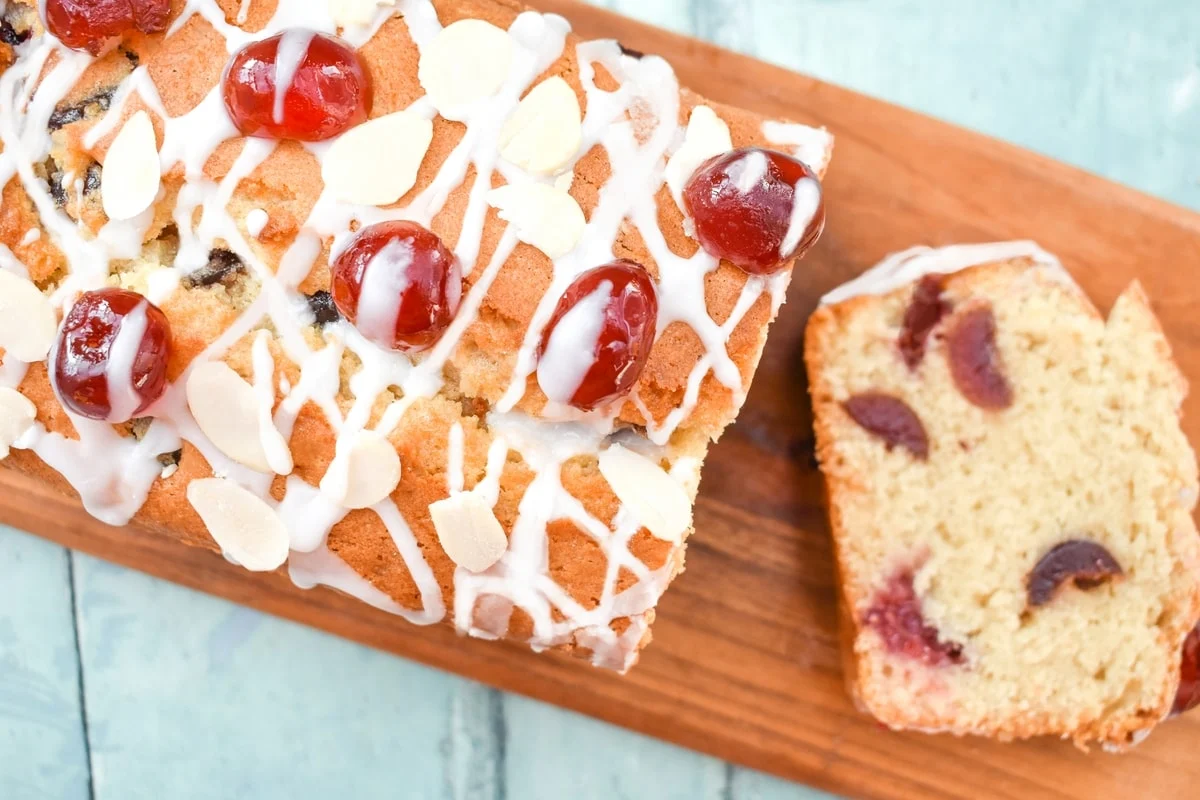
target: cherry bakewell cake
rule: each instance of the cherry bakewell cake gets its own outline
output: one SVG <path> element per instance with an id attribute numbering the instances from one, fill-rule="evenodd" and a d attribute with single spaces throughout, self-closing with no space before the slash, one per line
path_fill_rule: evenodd
<path id="1" fill-rule="evenodd" d="M 499 0 L 0 0 L 0 441 L 5 464 L 76 494 L 91 514 L 112 525 L 134 521 L 191 544 L 212 548 L 251 571 L 286 570 L 300 586 L 327 585 L 418 624 L 448 623 L 467 634 L 571 651 L 607 668 L 627 669 L 647 641 L 658 598 L 682 567 L 701 461 L 742 404 L 796 259 L 814 243 L 825 223 L 821 187 L 833 140 L 822 130 L 711 103 L 681 88 L 665 60 L 573 36 L 565 19 Z"/>
<path id="2" fill-rule="evenodd" d="M 1196 671 L 1200 609 L 1200 542 L 1193 516 L 1197 498 L 1197 461 L 1179 423 L 1187 386 L 1140 285 L 1129 286 L 1105 320 L 1056 259 L 1029 242 L 906 250 L 826 297 L 808 325 L 806 347 L 821 468 L 824 472 L 838 568 L 849 687 L 857 702 L 889 727 L 1016 738 L 1050 734 L 1120 750 L 1138 741 L 1159 722 L 1200 702 Z"/>

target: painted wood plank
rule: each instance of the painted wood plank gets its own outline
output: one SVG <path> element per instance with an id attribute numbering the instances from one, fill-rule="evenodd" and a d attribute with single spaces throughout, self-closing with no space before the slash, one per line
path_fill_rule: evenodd
<path id="1" fill-rule="evenodd" d="M 570 797 L 579 800 L 608 800 L 612 798 L 654 797 L 664 800 L 719 800 L 727 796 L 728 771 L 722 762 L 645 737 L 631 734 L 582 716 L 562 713 L 539 702 L 509 695 L 504 702 L 509 737 L 506 749 L 506 779 L 509 795 L 515 798 L 549 798 Z"/>
<path id="2" fill-rule="evenodd" d="M 0 798 L 51 798 L 69 800 L 88 797 L 89 772 L 80 706 L 79 674 L 74 631 L 68 554 L 62 548 L 0 525 Z"/>
<path id="3" fill-rule="evenodd" d="M 86 676 L 96 798 L 109 800 L 212 798 L 395 797 L 494 800 L 500 746 L 489 719 L 494 693 L 475 684 L 81 555 L 76 567 L 82 661 Z"/>
<path id="4" fill-rule="evenodd" d="M 841 3 L 818 0 L 610 0 L 594 3 L 675 31 L 707 39 L 722 46 L 1010 141 L 1173 201 L 1200 209 L 1200 148 L 1196 144 L 1200 121 L 1200 4 L 1165 0 L 1022 0 L 964 5 L 960 0 L 867 0 Z"/>
<path id="5" fill-rule="evenodd" d="M 576 800 L 610 800 L 614 798 L 654 798 L 660 800 L 818 800 L 832 797 L 819 791 L 777 779 L 636 734 L 526 698 L 506 694 L 504 704 L 507 744 L 505 750 L 505 781 L 509 798 L 572 798 Z"/>

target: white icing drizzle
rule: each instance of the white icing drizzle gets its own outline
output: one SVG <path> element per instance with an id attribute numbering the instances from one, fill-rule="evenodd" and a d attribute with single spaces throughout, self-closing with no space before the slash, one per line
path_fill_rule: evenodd
<path id="1" fill-rule="evenodd" d="M 556 403 L 567 404 L 575 394 L 592 366 L 605 319 L 605 310 L 611 298 L 612 283 L 606 280 L 565 314 L 550 335 L 545 352 L 539 361 L 537 369 L 538 382 L 549 400 Z"/>
<path id="2" fill-rule="evenodd" d="M 760 151 L 753 151 L 745 157 L 733 162 L 729 169 L 729 176 L 738 192 L 744 194 L 751 192 L 762 180 L 766 176 L 769 166 L 769 162 L 766 154 Z"/>
<path id="3" fill-rule="evenodd" d="M 401 390 L 374 427 L 383 436 L 395 429 L 413 404 L 440 391 L 448 363 L 518 241 L 514 229 L 506 229 L 487 264 L 477 264 L 488 208 L 486 197 L 497 172 L 508 182 L 553 181 L 499 160 L 498 132 L 529 88 L 563 53 L 570 26 L 557 15 L 524 12 L 510 26 L 513 60 L 501 89 L 463 114 L 464 133 L 430 184 L 404 208 L 361 207 L 339 202 L 325 190 L 275 270 L 256 253 L 242 232 L 256 239 L 270 220 L 266 209 L 252 209 L 239 223 L 227 209 L 237 188 L 277 147 L 271 140 L 249 139 L 219 182 L 206 177 L 203 166 L 222 143 L 238 137 L 216 85 L 190 112 L 170 117 L 146 66 L 138 66 L 117 88 L 109 110 L 84 133 L 84 148 L 94 147 L 119 127 L 135 94 L 162 126 L 161 171 L 181 170 L 185 178 L 171 214 L 181 242 L 174 268 L 155 270 L 147 279 L 149 301 L 163 302 L 187 274 L 205 265 L 214 245 L 234 251 L 261 286 L 260 294 L 195 359 L 147 414 L 155 419 L 139 440 L 118 435 L 111 426 L 71 416 L 78 440 L 34 426 L 13 446 L 32 450 L 76 488 L 89 512 L 112 525 L 131 520 L 164 470 L 157 457 L 191 443 L 215 473 L 262 497 L 278 512 L 290 535 L 289 573 L 298 586 L 326 585 L 418 624 L 438 623 L 448 614 L 440 586 L 400 508 L 389 498 L 370 508 L 384 524 L 418 591 L 419 609 L 403 607 L 348 565 L 329 546 L 330 533 L 349 513 L 292 472 L 289 442 L 301 408 L 314 403 L 337 436 L 337 453 L 372 421 L 379 396 L 394 386 Z M 645 616 L 670 581 L 674 560 L 652 571 L 628 550 L 638 525 L 622 510 L 611 520 L 597 520 L 563 487 L 561 468 L 570 458 L 597 453 L 620 409 L 584 415 L 552 402 L 550 411 L 574 418 L 570 423 L 536 419 L 513 411 L 537 365 L 536 349 L 560 295 L 581 272 L 614 258 L 614 243 L 625 224 L 637 229 L 659 269 L 659 332 L 678 320 L 695 330 L 706 351 L 691 374 L 684 400 L 636 446 L 660 453 L 697 404 L 702 382 L 710 373 L 742 402 L 743 379 L 726 346 L 732 331 L 766 291 L 778 311 L 791 273 L 748 280 L 728 320 L 718 325 L 705 308 L 704 280 L 719 264 L 704 252 L 685 259 L 673 254 L 658 224 L 655 196 L 663 184 L 666 159 L 681 141 L 678 80 L 662 58 L 627 58 L 611 40 L 578 45 L 579 75 L 587 98 L 580 157 L 597 145 L 605 149 L 612 171 L 577 248 L 553 263 L 553 277 L 515 358 L 510 388 L 488 419 L 489 443 L 484 477 L 470 490 L 494 506 L 512 451 L 534 475 L 510 532 L 510 550 L 486 573 L 455 572 L 453 620 L 460 629 L 485 638 L 504 635 L 515 607 L 530 615 L 535 649 L 571 643 L 591 649 L 596 665 L 627 668 L 647 627 Z M 477 177 L 468 194 L 455 253 L 472 282 L 451 325 L 436 345 L 416 360 L 370 342 L 392 338 L 404 269 L 368 269 L 357 329 L 343 321 L 326 327 L 323 345 L 315 349 L 306 331 L 312 316 L 298 290 L 327 244 L 336 256 L 362 227 L 389 220 L 412 220 L 428 227 L 472 169 Z M 106 285 L 112 260 L 137 258 L 154 213 L 104 227 L 96 237 L 61 210 L 33 169 L 50 155 L 49 117 L 93 60 L 44 36 L 17 47 L 17 61 L 0 76 L 0 186 L 18 178 L 36 209 L 46 234 L 71 267 L 50 298 L 63 311 L 84 291 Z M 269 494 L 274 476 L 257 473 L 227 458 L 207 439 L 191 417 L 183 391 L 192 368 L 225 355 L 248 336 L 263 447 L 276 474 L 288 475 L 282 501 Z M 199 16 L 223 38 L 229 55 L 251 42 L 280 34 L 273 114 L 280 121 L 286 94 L 314 35 L 338 33 L 326 1 L 281 0 L 268 24 L 254 34 L 241 29 L 252 3 L 242 0 L 233 25 L 215 0 L 187 0 L 169 34 Z M 596 606 L 585 608 L 549 576 L 547 523 L 567 519 L 595 541 L 608 559 L 604 588 Z M 594 348 L 601 305 L 598 291 L 561 321 L 538 376 L 560 400 L 575 393 Z M 363 46 L 388 19 L 401 15 L 419 51 L 443 28 L 430 0 L 403 0 L 378 10 L 371 24 L 340 31 L 353 47 Z M 107 375 L 116 410 L 127 410 L 135 399 L 130 368 L 146 322 L 144 305 L 121 325 Z M 767 139 L 797 148 L 798 155 L 819 171 L 828 159 L 829 135 L 805 126 L 767 124 Z M 465 491 L 465 430 L 457 423 L 449 429 L 446 488 L 450 494 Z M 350 353 L 363 364 L 348 382 L 353 404 L 344 412 L 338 402 L 343 356 Z M 0 385 L 19 386 L 26 366 L 8 358 L 0 364 Z M 595 86 L 597 62 L 616 78 L 621 87 L 610 93 Z M 0 247 L 0 267 L 24 275 L 26 270 L 7 248 Z M 671 470 L 694 482 L 696 464 L 680 458 Z M 431 120 L 436 110 L 422 97 L 407 111 Z M 299 380 L 285 380 L 278 356 L 299 366 Z M 617 579 L 622 567 L 636 576 L 635 584 L 618 594 Z M 329 148 L 319 143 L 306 148 L 319 163 Z M 619 636 L 610 625 L 623 616 L 629 624 Z M 82 177 L 64 178 L 82 196 Z M 272 337 L 283 355 L 272 356 Z"/>
<path id="4" fill-rule="evenodd" d="M 272 116 L 275 124 L 283 123 L 285 101 L 299 68 L 308 52 L 315 33 L 299 28 L 294 28 L 285 31 L 279 41 L 276 59 L 274 103 Z"/>
<path id="5" fill-rule="evenodd" d="M 148 324 L 146 309 L 147 303 L 142 301 L 120 323 L 112 344 L 105 375 L 111 409 L 110 420 L 126 420 L 132 418 L 143 401 L 136 391 L 133 372 L 135 361 Z"/>
<path id="6" fill-rule="evenodd" d="M 241 0 L 238 12 L 236 16 L 236 22 L 239 26 L 244 24 L 247 20 L 252 0 Z"/>
<path id="7" fill-rule="evenodd" d="M 408 268 L 412 262 L 413 250 L 410 242 L 403 240 L 391 240 L 368 263 L 364 271 L 357 313 L 356 326 L 366 338 L 385 345 L 390 344 L 394 338 L 396 325 L 404 295 L 409 285 Z"/>
<path id="8" fill-rule="evenodd" d="M 253 237 L 258 238 L 269 222 L 269 216 L 267 211 L 263 209 L 253 209 L 247 215 L 245 219 L 245 223 L 247 231 Z"/>
<path id="9" fill-rule="evenodd" d="M 270 333 L 261 329 L 256 335 L 252 348 L 252 358 L 254 374 L 253 386 L 259 405 L 259 417 L 261 436 L 261 443 L 271 469 L 278 475 L 289 475 L 292 471 L 294 464 L 288 444 L 274 423 L 273 412 L 276 398 L 274 380 L 274 362 L 269 349 Z"/>
<path id="10" fill-rule="evenodd" d="M 788 229 L 780 247 L 781 256 L 794 252 L 817 213 L 821 202 L 821 188 L 818 182 L 812 178 L 804 177 L 794 187 L 793 207 Z"/>
<path id="11" fill-rule="evenodd" d="M 821 300 L 821 305 L 833 305 L 858 296 L 886 294 L 916 281 L 925 275 L 937 273 L 948 274 L 982 264 L 1017 258 L 1028 258 L 1051 274 L 1067 283 L 1074 282 L 1057 258 L 1032 241 L 1020 240 L 981 244 L 955 245 L 938 248 L 919 246 L 889 255 L 869 270 L 825 295 Z"/>

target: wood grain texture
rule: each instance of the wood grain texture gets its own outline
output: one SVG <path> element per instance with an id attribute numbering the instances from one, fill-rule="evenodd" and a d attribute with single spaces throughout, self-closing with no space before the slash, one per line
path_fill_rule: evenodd
<path id="1" fill-rule="evenodd" d="M 831 606 L 830 558 L 820 508 L 798 355 L 803 319 L 821 292 L 888 252 L 916 243 L 1032 236 L 1061 254 L 1099 302 L 1108 303 L 1135 272 L 1143 275 L 1192 378 L 1200 380 L 1200 333 L 1187 319 L 1196 302 L 1200 223 L 1193 215 L 1009 147 L 840 90 L 571 3 L 546 1 L 539 4 L 565 13 L 585 35 L 616 35 L 631 47 L 669 55 L 685 82 L 718 99 L 828 125 L 840 138 L 829 186 L 830 233 L 798 277 L 784 322 L 777 328 L 743 419 L 717 448 L 707 470 L 688 572 L 664 599 L 655 642 L 639 668 L 624 680 L 556 659 L 535 657 L 515 648 L 464 641 L 443 630 L 416 630 L 327 592 L 300 593 L 281 580 L 249 577 L 206 553 L 185 551 L 150 534 L 103 529 L 69 504 L 33 489 L 0 493 L 0 516 L 72 546 L 445 668 L 757 767 L 852 794 L 883 797 L 1184 796 L 1200 777 L 1193 753 L 1200 731 L 1195 719 L 1166 728 L 1133 757 L 1086 759 L 1059 745 L 1042 742 L 1006 747 L 980 742 L 884 734 L 851 710 L 841 691 Z M 1200 418 L 1193 396 L 1189 426 L 1195 440 Z"/>

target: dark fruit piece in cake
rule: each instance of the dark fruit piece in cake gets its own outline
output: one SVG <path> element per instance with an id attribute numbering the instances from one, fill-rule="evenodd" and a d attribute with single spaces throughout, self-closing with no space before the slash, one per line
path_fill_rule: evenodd
<path id="1" fill-rule="evenodd" d="M 951 373 L 958 389 L 970 403 L 987 410 L 1003 410 L 1013 404 L 1013 390 L 1001 367 L 996 345 L 996 325 L 993 311 L 988 306 L 977 306 L 964 312 L 954 319 L 946 335 L 947 349 Z"/>
<path id="2" fill-rule="evenodd" d="M 306 297 L 309 308 L 313 315 L 315 325 L 322 327 L 335 323 L 341 318 L 330 292 L 322 290 L 314 293 Z"/>
<path id="3" fill-rule="evenodd" d="M 902 330 L 898 340 L 898 345 L 904 361 L 910 369 L 915 369 L 923 359 L 926 351 L 927 340 L 933 330 L 951 310 L 950 304 L 942 298 L 943 288 L 943 276 L 934 274 L 923 277 L 914 288 L 913 295 L 904 317 Z"/>
<path id="4" fill-rule="evenodd" d="M 1077 539 L 1067 541 L 1055 546 L 1040 559 L 1028 576 L 1026 582 L 1028 603 L 1032 607 L 1043 606 L 1054 598 L 1064 584 L 1072 581 L 1077 588 L 1084 590 L 1092 589 L 1124 574 L 1120 565 L 1107 549 L 1095 542 Z"/>
<path id="5" fill-rule="evenodd" d="M 183 279 L 184 284 L 191 287 L 202 287 L 211 286 L 219 283 L 228 285 L 234 281 L 236 277 L 245 271 L 245 266 L 240 257 L 232 251 L 217 247 L 209 252 L 208 261 L 204 266 L 187 275 Z"/>
<path id="6" fill-rule="evenodd" d="M 873 435 L 883 440 L 889 450 L 899 446 L 908 450 L 921 461 L 928 458 L 929 446 L 927 433 L 920 419 L 909 405 L 899 398 L 880 392 L 869 392 L 856 395 L 848 399 L 843 406 L 856 423 Z"/>
<path id="7" fill-rule="evenodd" d="M 864 624 L 878 633 L 889 651 L 935 667 L 964 664 L 966 660 L 962 644 L 941 640 L 939 631 L 925 619 L 913 584 L 914 576 L 911 569 L 902 569 L 893 576 L 885 587 L 878 592 L 863 619 Z"/>
<path id="8" fill-rule="evenodd" d="M 1184 644 L 1181 673 L 1181 680 L 1172 711 L 1172 715 L 1182 714 L 1200 705 L 1200 624 L 1191 631 Z"/>

